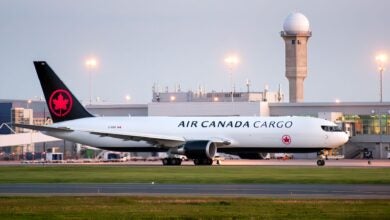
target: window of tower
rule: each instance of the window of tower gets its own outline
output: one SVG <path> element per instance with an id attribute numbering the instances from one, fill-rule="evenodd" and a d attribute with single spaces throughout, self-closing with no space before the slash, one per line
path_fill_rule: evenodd
<path id="1" fill-rule="evenodd" d="M 294 45 L 295 44 L 295 40 L 292 40 L 292 44 Z"/>
<path id="2" fill-rule="evenodd" d="M 297 44 L 301 44 L 300 40 L 297 40 Z"/>

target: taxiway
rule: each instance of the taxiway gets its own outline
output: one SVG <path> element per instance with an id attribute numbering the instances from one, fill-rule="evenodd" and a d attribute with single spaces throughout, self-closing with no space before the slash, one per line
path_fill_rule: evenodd
<path id="1" fill-rule="evenodd" d="M 81 184 L 34 184 L 25 183 L 21 184 L 0 184 L 0 196 L 50 196 L 54 195 L 83 196 L 127 196 L 132 195 L 167 196 L 171 195 L 178 196 L 233 196 L 275 198 L 328 198 L 351 199 L 390 199 L 390 186 L 386 185 L 346 184 L 159 184 L 155 183 L 135 184 L 105 184 L 101 183 Z"/>

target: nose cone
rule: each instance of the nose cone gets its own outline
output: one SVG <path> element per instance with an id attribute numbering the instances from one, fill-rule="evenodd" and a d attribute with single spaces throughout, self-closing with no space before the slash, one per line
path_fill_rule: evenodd
<path id="1" fill-rule="evenodd" d="M 342 143 L 339 145 L 342 145 L 348 142 L 349 138 L 349 135 L 345 132 L 344 131 L 341 135 L 341 137 Z"/>
<path id="2" fill-rule="evenodd" d="M 347 133 L 343 132 L 336 132 L 331 135 L 330 134 L 327 142 L 328 144 L 326 145 L 330 148 L 336 148 L 341 146 L 348 142 L 349 138 L 349 135 Z"/>
<path id="3" fill-rule="evenodd" d="M 335 136 L 333 147 L 338 147 L 343 145 L 348 142 L 349 138 L 349 135 L 345 132 L 338 132 Z"/>

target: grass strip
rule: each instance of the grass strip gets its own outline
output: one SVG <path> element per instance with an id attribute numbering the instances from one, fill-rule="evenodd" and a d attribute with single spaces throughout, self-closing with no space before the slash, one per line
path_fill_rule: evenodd
<path id="1" fill-rule="evenodd" d="M 92 166 L 63 165 L 59 166 L 0 166 L 0 183 L 146 183 L 153 182 L 157 183 L 202 184 L 225 184 L 230 183 L 235 184 L 278 183 L 325 184 L 390 184 L 390 168 L 357 168 L 335 167 L 276 167 L 254 166 L 202 166 L 198 167 L 192 166 L 168 167 L 144 166 Z"/>
<path id="2" fill-rule="evenodd" d="M 0 197 L 0 219 L 139 219 L 162 218 L 209 219 L 246 219 L 250 218 L 261 219 L 387 219 L 390 214 L 390 200 L 332 200 L 326 199 L 322 200 L 300 199 L 267 199 L 245 198 L 216 198 L 194 197 L 187 198 L 179 197 Z"/>

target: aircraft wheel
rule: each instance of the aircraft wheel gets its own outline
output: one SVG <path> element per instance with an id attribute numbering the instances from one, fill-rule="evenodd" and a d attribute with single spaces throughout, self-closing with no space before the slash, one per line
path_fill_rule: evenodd
<path id="1" fill-rule="evenodd" d="M 199 159 L 195 159 L 193 160 L 194 164 L 195 165 L 200 165 L 200 160 Z"/>
<path id="2" fill-rule="evenodd" d="M 200 165 L 207 165 L 208 164 L 208 160 L 206 159 L 200 159 Z"/>
<path id="3" fill-rule="evenodd" d="M 168 165 L 169 161 L 168 162 L 168 158 L 164 158 L 162 161 L 163 165 Z"/>
<path id="4" fill-rule="evenodd" d="M 213 160 L 208 158 L 204 159 L 194 159 L 194 164 L 197 165 L 211 165 L 213 164 Z"/>
<path id="5" fill-rule="evenodd" d="M 213 164 L 213 160 L 208 158 L 204 159 L 201 160 L 201 165 L 212 165 Z"/>
<path id="6" fill-rule="evenodd" d="M 324 166 L 325 164 L 325 160 L 317 160 L 317 165 L 320 166 Z"/>
<path id="7" fill-rule="evenodd" d="M 181 165 L 182 160 L 179 158 L 172 158 L 171 161 L 172 159 L 172 163 L 170 164 L 175 165 Z"/>

